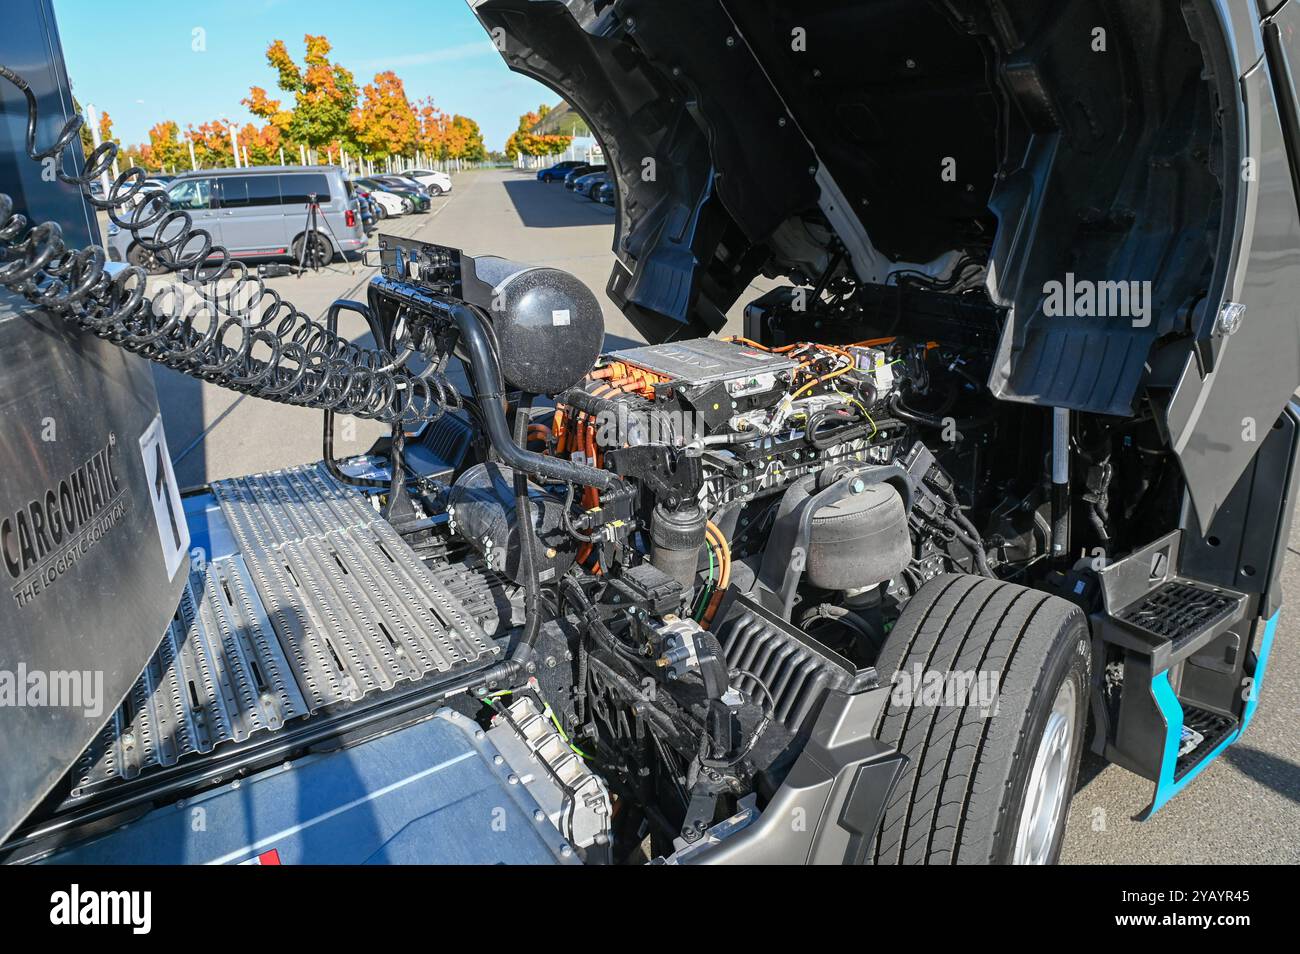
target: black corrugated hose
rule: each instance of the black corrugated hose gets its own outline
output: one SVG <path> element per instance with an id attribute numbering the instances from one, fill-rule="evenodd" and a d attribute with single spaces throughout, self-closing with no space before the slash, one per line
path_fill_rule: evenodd
<path id="1" fill-rule="evenodd" d="M 526 622 L 514 655 L 515 659 L 526 662 L 537 640 L 541 622 L 541 585 L 535 557 L 535 541 L 529 496 L 528 475 L 517 467 L 513 472 L 513 479 L 520 550 L 520 567 L 524 581 Z M 524 392 L 520 397 L 516 411 L 514 434 L 515 443 L 522 448 L 527 447 L 527 431 L 533 396 Z"/>

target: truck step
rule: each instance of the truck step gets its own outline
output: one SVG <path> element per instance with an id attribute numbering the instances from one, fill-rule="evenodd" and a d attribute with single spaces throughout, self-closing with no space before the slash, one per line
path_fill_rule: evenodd
<path id="1" fill-rule="evenodd" d="M 1247 610 L 1247 597 L 1243 594 L 1199 581 L 1176 577 L 1161 583 L 1132 602 L 1102 619 L 1102 639 L 1151 658 L 1151 667 L 1154 672 L 1163 671 L 1193 655 L 1242 619 Z"/>
<path id="2" fill-rule="evenodd" d="M 1177 657 L 1198 643 L 1205 634 L 1213 632 L 1218 624 L 1230 620 L 1243 606 L 1245 597 L 1241 594 L 1230 593 L 1208 585 L 1180 579 L 1173 579 L 1161 585 L 1120 613 L 1120 620 L 1158 639 L 1170 639 L 1172 656 Z"/>
<path id="3" fill-rule="evenodd" d="M 1237 730 L 1238 720 L 1191 706 L 1184 706 L 1181 740 L 1174 771 L 1174 782 L 1181 781 L 1189 772 L 1215 752 L 1222 742 L 1232 736 Z"/>

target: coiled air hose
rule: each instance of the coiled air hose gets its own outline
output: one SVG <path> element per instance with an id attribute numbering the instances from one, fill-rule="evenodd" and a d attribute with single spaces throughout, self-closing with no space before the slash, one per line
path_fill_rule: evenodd
<path id="1" fill-rule="evenodd" d="M 0 76 L 23 92 L 27 103 L 26 153 L 33 162 L 55 162 L 57 180 L 77 187 L 92 206 L 177 273 L 179 279 L 147 299 L 145 271 L 139 267 L 108 265 L 103 247 L 69 250 L 57 222 L 30 225 L 8 196 L 0 193 L 0 285 L 62 320 L 143 357 L 209 383 L 271 401 L 331 411 L 392 424 L 418 425 L 462 404 L 457 390 L 437 371 L 414 372 L 402 366 L 385 350 L 358 347 L 298 310 L 194 225 L 187 211 L 170 208 L 163 191 L 145 187 L 146 171 L 133 166 L 117 177 L 103 199 L 91 195 L 88 185 L 111 169 L 119 151 L 116 143 L 104 142 L 88 154 L 82 174 L 65 170 L 84 120 L 78 115 L 68 120 L 50 147 L 36 148 L 37 102 L 27 82 L 9 67 L 0 64 Z"/>

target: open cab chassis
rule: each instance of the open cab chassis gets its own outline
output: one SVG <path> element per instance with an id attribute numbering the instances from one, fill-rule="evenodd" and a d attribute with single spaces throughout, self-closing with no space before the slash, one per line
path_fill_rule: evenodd
<path id="1" fill-rule="evenodd" d="M 888 863 L 1055 862 L 1085 749 L 1150 781 L 1149 817 L 1249 729 L 1281 614 L 1281 573 L 1297 486 L 1300 290 L 1300 6 L 1296 0 L 1146 2 L 662 0 L 470 0 L 508 65 L 559 92 L 598 136 L 615 188 L 614 265 L 606 291 L 650 344 L 605 354 L 597 299 L 565 273 L 385 235 L 365 301 L 338 301 L 308 334 L 228 339 L 226 328 L 129 317 L 104 281 L 78 299 L 58 263 L 12 214 L 59 222 L 69 250 L 98 242 L 97 224 L 75 175 L 50 183 L 33 157 L 63 129 L 72 105 L 50 6 L 28 0 L 0 55 L 30 86 L 2 81 L 0 316 L 0 543 L 13 597 L 0 603 L 0 667 L 102 679 L 102 713 L 47 706 L 0 708 L 0 832 L 8 861 Z M 324 411 L 322 462 L 177 492 L 146 359 L 262 397 Z M 334 414 L 351 411 L 393 423 L 393 434 L 357 458 L 334 460 Z M 330 344 L 348 319 L 373 334 L 376 351 Z M 461 397 L 440 376 L 454 355 L 472 384 Z M 743 335 L 718 337 L 732 307 L 743 306 Z M 412 412 L 414 388 L 445 414 Z"/>

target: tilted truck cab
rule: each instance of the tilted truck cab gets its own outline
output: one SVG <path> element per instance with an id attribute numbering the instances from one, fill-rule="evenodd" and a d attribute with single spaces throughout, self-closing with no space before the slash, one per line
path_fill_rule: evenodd
<path id="1" fill-rule="evenodd" d="M 0 833 L 8 861 L 737 863 L 1054 862 L 1084 748 L 1149 780 L 1153 814 L 1250 727 L 1282 611 L 1280 577 L 1296 491 L 1300 335 L 1291 302 L 1300 283 L 1300 118 L 1292 78 L 1294 5 L 1188 1 L 1178 5 L 864 1 L 815 10 L 781 2 L 473 0 L 508 66 L 552 86 L 596 132 L 618 190 L 609 294 L 649 343 L 607 352 L 597 297 L 567 273 L 399 236 L 380 235 L 364 300 L 337 300 L 324 316 L 302 314 L 125 169 L 102 199 L 88 185 L 112 165 L 113 147 L 82 155 L 50 5 L 30 0 L 0 44 L 0 455 L 0 544 L 12 592 L 0 608 L 0 659 L 25 704 L 0 708 Z M 323 460 L 178 491 L 147 362 L 255 397 L 322 411 Z M 152 279 L 97 252 L 99 215 L 150 249 L 172 274 Z M 342 415 L 378 420 L 392 430 L 365 455 L 335 460 L 333 430 Z M 744 336 L 714 337 L 735 305 L 744 305 Z M 198 839 L 180 821 L 198 806 L 213 823 Z M 743 299 L 760 274 L 777 287 Z"/>

